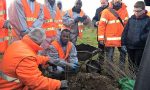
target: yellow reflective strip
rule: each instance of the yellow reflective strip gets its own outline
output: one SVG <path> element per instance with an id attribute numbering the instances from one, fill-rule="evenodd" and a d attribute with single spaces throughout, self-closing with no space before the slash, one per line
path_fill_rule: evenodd
<path id="1" fill-rule="evenodd" d="M 126 17 L 125 18 L 124 20 L 128 20 L 130 18 Z"/>
<path id="2" fill-rule="evenodd" d="M 98 36 L 99 39 L 103 39 L 104 37 L 104 35 L 102 35 Z"/>
<path id="3" fill-rule="evenodd" d="M 3 11 L 0 11 L 0 15 L 4 15 L 6 11 L 5 10 L 1 10 Z"/>
<path id="4" fill-rule="evenodd" d="M 45 28 L 46 31 L 50 31 L 57 30 L 57 29 L 53 27 L 51 28 Z"/>
<path id="5" fill-rule="evenodd" d="M 57 25 L 60 27 L 61 27 L 64 25 L 62 24 Z"/>
<path id="6" fill-rule="evenodd" d="M 29 21 L 35 21 L 36 19 L 37 18 L 27 17 L 26 16 L 26 20 Z"/>
<path id="7" fill-rule="evenodd" d="M 83 23 L 79 22 L 78 25 L 79 26 L 83 26 Z"/>
<path id="8" fill-rule="evenodd" d="M 61 22 L 62 22 L 62 20 L 55 20 L 55 22 L 58 22 L 56 23 Z"/>
<path id="9" fill-rule="evenodd" d="M 82 28 L 80 31 L 79 29 L 79 32 L 83 32 Z"/>
<path id="10" fill-rule="evenodd" d="M 12 37 L 7 36 L 6 37 L 0 38 L 0 42 L 2 42 L 6 40 L 8 40 Z"/>
<path id="11" fill-rule="evenodd" d="M 109 21 L 107 19 L 103 18 L 102 18 L 99 20 L 107 23 Z"/>
<path id="12" fill-rule="evenodd" d="M 47 23 L 52 22 L 55 20 L 51 19 L 49 19 L 44 21 Z"/>
<path id="13" fill-rule="evenodd" d="M 11 37 L 8 36 L 4 37 L 4 40 L 9 40 L 9 38 Z"/>
<path id="14" fill-rule="evenodd" d="M 107 38 L 107 40 L 121 40 L 121 37 L 110 37 L 112 38 Z"/>
<path id="15" fill-rule="evenodd" d="M 116 22 L 115 20 L 112 20 L 108 21 L 108 24 L 112 24 Z"/>

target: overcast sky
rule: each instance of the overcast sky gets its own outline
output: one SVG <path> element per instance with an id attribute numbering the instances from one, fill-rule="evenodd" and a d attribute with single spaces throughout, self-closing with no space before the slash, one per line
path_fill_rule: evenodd
<path id="1" fill-rule="evenodd" d="M 100 0 L 82 0 L 83 2 L 83 7 L 82 8 L 87 15 L 91 17 L 89 18 L 93 18 L 94 14 L 95 16 L 96 7 L 97 9 L 100 5 Z M 132 15 L 133 13 L 133 6 L 136 1 L 140 1 L 138 0 L 121 0 L 127 5 L 127 9 L 129 13 L 129 15 Z M 58 1 L 62 1 L 63 6 L 63 10 L 67 10 L 73 7 L 74 5 L 75 0 L 55 0 Z M 14 0 L 6 0 L 7 2 L 7 7 L 9 7 L 10 3 Z M 43 3 L 44 0 L 36 0 L 39 2 Z M 147 10 L 150 11 L 150 7 L 148 7 Z M 142 1 L 144 0 L 139 0 Z M 110 1 L 112 0 L 108 0 Z"/>

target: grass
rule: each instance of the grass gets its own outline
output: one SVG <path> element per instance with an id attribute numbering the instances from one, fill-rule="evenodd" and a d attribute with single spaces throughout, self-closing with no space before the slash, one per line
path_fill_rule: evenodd
<path id="1" fill-rule="evenodd" d="M 78 38 L 77 43 L 78 44 L 85 43 L 83 44 L 88 44 L 92 46 L 97 47 L 97 32 L 96 28 L 92 28 L 86 27 L 85 28 L 83 31 L 83 35 L 82 39 Z"/>

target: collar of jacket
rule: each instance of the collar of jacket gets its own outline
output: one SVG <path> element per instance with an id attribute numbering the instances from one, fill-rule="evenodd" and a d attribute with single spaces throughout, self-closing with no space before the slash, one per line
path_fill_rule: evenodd
<path id="1" fill-rule="evenodd" d="M 123 9 L 126 9 L 128 7 L 125 5 L 126 4 L 122 2 L 122 5 L 120 9 L 116 11 L 118 12 Z M 113 8 L 113 7 L 112 3 L 109 3 L 109 8 Z"/>
<path id="2" fill-rule="evenodd" d="M 41 48 L 39 45 L 32 41 L 28 35 L 25 35 L 22 40 L 24 42 L 37 53 L 39 51 L 37 50 L 42 50 L 42 46 Z"/>
<path id="3" fill-rule="evenodd" d="M 75 7 L 75 5 L 72 9 L 73 12 L 80 13 L 81 11 L 81 9 L 77 10 Z"/>

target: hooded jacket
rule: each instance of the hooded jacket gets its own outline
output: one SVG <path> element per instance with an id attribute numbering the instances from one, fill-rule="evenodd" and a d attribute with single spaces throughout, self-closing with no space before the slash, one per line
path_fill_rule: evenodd
<path id="1" fill-rule="evenodd" d="M 42 74 L 40 70 L 38 68 L 39 64 L 45 64 L 49 59 L 48 57 L 42 56 L 37 55 L 38 50 L 41 50 L 42 48 L 31 40 L 28 35 L 27 35 L 22 38 L 24 39 L 15 42 L 9 46 L 4 55 L 3 59 L 0 63 L 0 71 L 4 73 L 6 75 L 10 77 L 15 78 L 19 80 L 19 82 L 12 81 L 10 82 L 7 80 L 0 77 L 0 90 L 23 90 L 26 86 L 28 89 L 35 90 L 57 90 L 59 89 L 61 84 L 59 80 L 56 80 L 42 76 Z"/>

